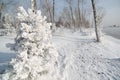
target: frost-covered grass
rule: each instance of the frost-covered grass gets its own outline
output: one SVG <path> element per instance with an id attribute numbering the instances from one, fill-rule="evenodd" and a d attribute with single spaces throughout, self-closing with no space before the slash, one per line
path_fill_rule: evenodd
<path id="1" fill-rule="evenodd" d="M 114 37 L 104 35 L 104 36 L 101 43 L 97 43 L 95 40 L 95 37 L 91 30 L 87 30 L 81 33 L 79 31 L 75 32 L 71 32 L 73 31 L 66 29 L 62 29 L 64 30 L 59 29 L 53 34 L 53 38 L 52 40 L 59 54 L 58 59 L 59 63 L 58 61 L 59 80 L 120 80 L 120 44 L 120 40 L 113 38 Z M 12 56 L 10 57 L 0 54 L 1 55 L 5 58 L 9 58 L 8 59 L 4 61 L 6 62 L 10 61 L 11 58 L 12 57 L 15 57 L 10 54 L 12 52 L 4 46 L 8 41 L 9 43 L 13 42 L 13 38 L 4 37 L 0 37 L 0 43 L 2 44 L 3 48 L 0 49 L 0 53 L 2 50 L 2 53 L 4 50 L 4 54 L 9 55 L 11 55 Z M 0 64 L 0 66 L 5 66 L 2 64 Z M 0 57 L 1 60 L 3 58 L 1 57 Z M 4 62 L 3 60 L 2 63 L 4 63 Z"/>

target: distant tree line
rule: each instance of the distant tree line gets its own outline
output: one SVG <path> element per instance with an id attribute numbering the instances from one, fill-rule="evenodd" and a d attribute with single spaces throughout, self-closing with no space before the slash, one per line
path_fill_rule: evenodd
<path id="1" fill-rule="evenodd" d="M 28 7 L 28 8 L 32 6 L 32 9 L 34 6 L 34 10 L 40 9 L 42 13 L 42 15 L 46 16 L 47 17 L 47 21 L 52 23 L 56 25 L 56 27 L 60 27 L 62 26 L 66 28 L 70 28 L 74 30 L 74 31 L 78 30 L 82 31 L 83 28 L 88 28 L 94 25 L 95 22 L 95 31 L 97 34 L 95 35 L 98 35 L 99 32 L 97 32 L 100 25 L 101 25 L 102 21 L 104 15 L 101 9 L 96 6 L 96 2 L 98 1 L 94 0 L 96 1 L 92 0 L 65 0 L 63 1 L 67 4 L 62 6 L 64 7 L 62 8 L 59 7 L 59 9 L 61 9 L 61 13 L 60 11 L 59 15 L 56 9 L 57 6 L 58 8 L 57 4 L 56 6 L 57 2 L 56 0 L 19 0 L 15 2 L 13 1 L 15 0 L 9 0 L 7 3 L 3 0 L 1 0 L 0 3 L 0 25 L 1 23 L 0 27 L 4 27 L 3 23 L 8 23 L 10 24 L 9 20 L 10 22 L 11 20 L 11 26 L 15 28 L 17 28 L 17 27 L 19 23 L 17 19 L 15 17 L 11 16 L 7 19 L 6 19 L 6 15 L 4 14 L 2 14 L 7 7 L 8 6 L 12 4 L 16 4 L 11 6 L 15 7 L 14 8 L 13 11 L 14 9 L 17 13 L 17 8 L 19 5 L 19 3 L 23 3 L 20 5 L 24 5 Z M 34 2 L 34 5 L 30 4 Z M 93 14 L 93 18 L 91 17 L 92 15 L 90 14 Z M 9 12 L 8 14 L 7 16 L 9 16 Z"/>
<path id="2" fill-rule="evenodd" d="M 55 0 L 36 0 L 36 4 L 37 8 L 36 6 L 37 9 L 41 9 L 43 15 L 47 16 L 47 21 L 50 22 L 55 23 L 57 27 L 63 26 L 69 28 L 75 29 L 76 28 L 81 29 L 82 27 L 86 27 L 86 28 L 90 27 L 92 23 L 91 24 L 92 20 L 91 22 L 90 17 L 92 13 L 92 8 L 90 8 L 91 6 L 87 4 L 91 4 L 87 2 L 91 0 L 64 0 L 66 4 L 67 5 L 62 5 L 65 7 L 61 8 L 58 8 L 62 10 L 61 11 L 58 15 L 57 11 L 59 10 L 56 10 L 56 7 L 59 7 L 55 4 L 57 4 L 57 1 Z M 4 3 L 4 0 L 2 0 L 0 4 L 0 20 L 1 18 L 0 22 L 2 20 L 2 16 L 1 16 L 3 11 L 1 10 L 5 9 L 6 6 L 12 4 L 12 3 L 8 2 L 9 3 Z M 14 5 L 11 5 L 15 7 L 15 9 L 17 11 L 16 7 L 19 7 L 17 6 L 16 6 L 17 5 L 19 5 L 20 2 L 24 4 L 29 7 L 30 7 L 31 0 L 22 0 L 20 1 L 18 0 L 18 3 L 13 3 L 15 4 L 16 4 L 15 6 Z M 102 18 L 102 16 L 99 16 L 99 18 Z M 11 0 L 9 1 L 13 1 L 15 0 Z"/>

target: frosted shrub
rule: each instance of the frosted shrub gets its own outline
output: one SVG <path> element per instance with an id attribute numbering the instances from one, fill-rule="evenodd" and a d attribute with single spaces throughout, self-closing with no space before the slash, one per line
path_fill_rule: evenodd
<path id="1" fill-rule="evenodd" d="M 13 48 L 16 52 L 17 53 L 17 57 L 11 61 L 11 63 L 13 66 L 13 70 L 8 72 L 8 70 L 3 76 L 3 80 L 57 80 L 55 76 L 56 75 L 57 57 L 57 53 L 52 44 L 50 39 L 52 38 L 50 28 L 51 24 L 46 22 L 46 17 L 42 17 L 41 14 L 42 13 L 38 10 L 36 14 L 31 11 L 33 10 L 29 9 L 27 12 L 23 7 L 19 7 L 19 12 L 17 17 L 20 21 L 20 25 L 18 31 L 17 36 L 15 40 L 15 43 Z"/>

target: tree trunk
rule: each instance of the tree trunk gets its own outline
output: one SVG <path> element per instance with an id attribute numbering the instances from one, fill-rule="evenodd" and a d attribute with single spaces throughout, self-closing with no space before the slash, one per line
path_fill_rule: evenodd
<path id="1" fill-rule="evenodd" d="M 2 13 L 3 9 L 5 6 L 5 5 L 2 1 L 2 4 L 0 6 L 0 27 L 2 24 Z"/>
<path id="2" fill-rule="evenodd" d="M 0 9 L 0 11 L 0 22 L 1 24 L 1 19 L 2 13 Z"/>
<path id="3" fill-rule="evenodd" d="M 97 41 L 98 42 L 100 42 L 100 38 L 98 32 L 97 18 L 96 9 L 95 5 L 94 0 L 91 0 L 92 4 L 93 12 L 94 20 L 95 26 L 95 30 Z"/>
<path id="4" fill-rule="evenodd" d="M 75 30 L 75 22 L 73 14 L 72 6 L 70 5 L 69 5 L 71 13 L 72 21 L 72 23 L 74 27 L 74 32 Z"/>
<path id="5" fill-rule="evenodd" d="M 55 14 L 55 0 L 53 0 L 53 23 L 55 23 L 55 18 L 54 20 Z"/>
<path id="6" fill-rule="evenodd" d="M 37 10 L 37 7 L 36 0 L 31 0 L 32 9 L 35 14 Z"/>
<path id="7" fill-rule="evenodd" d="M 82 7 L 81 10 L 82 14 L 81 15 L 81 19 L 82 25 L 81 23 L 82 27 L 84 27 L 83 23 L 84 21 L 83 20 L 84 8 L 83 10 L 84 0 L 81 0 L 81 4 L 82 2 L 81 7 Z"/>
<path id="8" fill-rule="evenodd" d="M 81 30 L 81 26 L 82 28 L 81 24 L 82 24 L 81 20 L 80 11 L 80 0 L 78 0 L 78 12 L 79 20 L 78 27 L 80 27 L 80 32 Z"/>
<path id="9" fill-rule="evenodd" d="M 49 5 L 48 0 L 46 0 L 46 8 L 48 9 L 50 20 L 51 23 L 52 21 L 52 14 L 50 9 L 51 9 Z"/>

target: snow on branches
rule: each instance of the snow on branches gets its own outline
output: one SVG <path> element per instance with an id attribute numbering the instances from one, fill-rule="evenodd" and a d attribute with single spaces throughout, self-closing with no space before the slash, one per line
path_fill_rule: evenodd
<path id="1" fill-rule="evenodd" d="M 46 22 L 46 17 L 41 16 L 41 12 L 39 10 L 35 13 L 30 9 L 29 8 L 27 12 L 23 7 L 19 7 L 19 12 L 17 18 L 19 19 L 20 23 L 20 25 L 18 29 L 17 37 L 15 39 L 15 43 L 13 48 L 16 52 L 17 53 L 17 57 L 11 61 L 11 63 L 13 66 L 13 70 L 10 72 L 6 72 L 3 76 L 3 80 L 57 80 L 54 76 L 57 72 L 56 73 L 57 59 L 57 53 L 51 42 L 51 33 L 50 28 L 51 24 Z"/>

